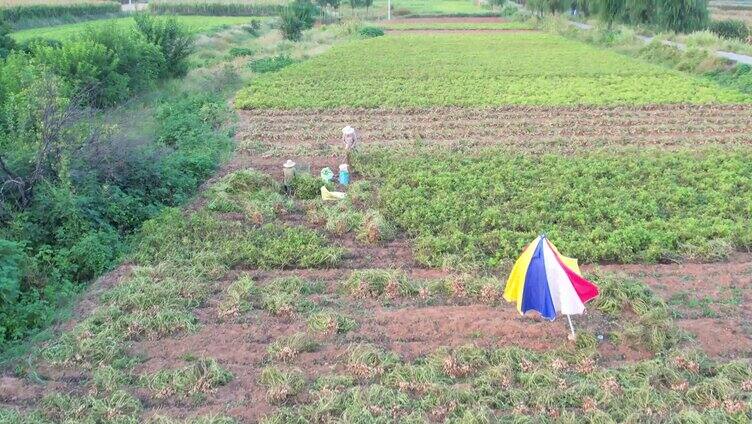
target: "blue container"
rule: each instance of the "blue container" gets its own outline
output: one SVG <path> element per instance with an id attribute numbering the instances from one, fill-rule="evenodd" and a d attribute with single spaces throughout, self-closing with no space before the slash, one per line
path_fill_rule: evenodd
<path id="1" fill-rule="evenodd" d="M 350 181 L 349 175 L 349 171 L 342 170 L 344 171 L 340 171 L 339 176 L 339 180 L 340 184 L 345 185 L 345 186 L 349 184 L 349 179 Z"/>

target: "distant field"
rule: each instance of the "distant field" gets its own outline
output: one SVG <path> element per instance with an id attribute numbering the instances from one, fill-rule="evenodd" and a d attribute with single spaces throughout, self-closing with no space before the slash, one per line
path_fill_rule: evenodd
<path id="1" fill-rule="evenodd" d="M 678 103 L 719 103 L 750 102 L 750 96 L 718 86 L 712 82 L 642 62 L 553 35 L 534 33 L 506 35 L 412 35 L 388 36 L 336 46 L 326 53 L 308 61 L 253 80 L 236 98 L 237 106 L 247 108 L 426 106 L 557 105 L 588 105 Z"/>
<path id="2" fill-rule="evenodd" d="M 24 41 L 31 38 L 40 37 L 54 39 L 66 39 L 79 33 L 84 29 L 90 26 L 108 26 L 112 25 L 122 27 L 131 26 L 134 22 L 132 18 L 114 18 L 100 21 L 62 25 L 51 27 L 29 29 L 13 33 L 12 36 L 18 41 Z M 249 22 L 251 18 L 246 16 L 234 17 L 210 16 L 177 16 L 176 18 L 188 27 L 191 32 L 196 33 L 204 33 L 213 31 L 224 26 L 239 25 Z"/>
<path id="3" fill-rule="evenodd" d="M 476 3 L 472 0 L 437 0 L 433 1 L 419 0 L 392 0 L 393 13 L 398 15 L 402 12 L 410 12 L 411 15 L 447 15 L 455 14 L 459 15 L 466 14 L 487 14 L 491 12 L 489 9 Z M 386 9 L 386 0 L 376 0 L 373 7 L 382 7 Z"/>
<path id="4" fill-rule="evenodd" d="M 438 22 L 436 23 L 399 23 L 391 24 L 387 23 L 382 26 L 386 29 L 401 30 L 439 30 L 443 29 L 452 30 L 521 30 L 532 29 L 532 25 L 525 22 L 489 22 L 473 23 L 451 22 Z"/>
<path id="5" fill-rule="evenodd" d="M 7 7 L 21 6 L 36 5 L 62 5 L 85 4 L 100 3 L 108 0 L 3 0 L 2 4 L 0 4 L 0 9 Z"/>

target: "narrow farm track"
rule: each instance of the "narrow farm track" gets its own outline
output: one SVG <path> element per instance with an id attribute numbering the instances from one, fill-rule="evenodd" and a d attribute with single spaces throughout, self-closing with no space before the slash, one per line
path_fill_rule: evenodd
<path id="1" fill-rule="evenodd" d="M 346 125 L 352 125 L 359 130 L 365 145 L 382 146 L 409 145 L 419 140 L 425 146 L 500 146 L 532 152 L 549 151 L 564 153 L 576 153 L 585 149 L 603 147 L 636 148 L 654 146 L 669 148 L 704 145 L 748 145 L 752 140 L 752 105 L 671 105 L 642 107 L 584 107 L 568 108 L 552 107 L 448 108 L 279 110 L 262 110 L 240 111 L 242 119 L 239 137 L 243 142 L 260 142 L 273 150 L 275 155 L 298 154 L 305 148 L 309 151 L 326 152 L 326 147 L 338 143 L 340 136 L 339 129 Z"/>

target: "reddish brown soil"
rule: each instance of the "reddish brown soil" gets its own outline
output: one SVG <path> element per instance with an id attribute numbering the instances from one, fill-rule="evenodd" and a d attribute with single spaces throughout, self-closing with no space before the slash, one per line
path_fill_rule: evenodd
<path id="1" fill-rule="evenodd" d="M 264 166 L 270 159 L 246 148 L 257 143 L 268 154 L 285 157 L 290 156 L 306 161 L 305 155 L 317 154 L 317 159 L 337 153 L 340 142 L 342 126 L 351 125 L 358 129 L 364 148 L 372 146 L 413 146 L 418 141 L 422 147 L 445 148 L 449 146 L 499 146 L 515 151 L 536 153 L 549 152 L 571 154 L 598 148 L 632 148 L 659 147 L 663 149 L 703 145 L 735 146 L 752 144 L 752 105 L 703 106 L 683 105 L 665 105 L 642 107 L 539 107 L 390 109 L 349 109 L 240 111 L 242 119 L 238 137 L 241 141 L 241 151 L 249 151 L 245 163 Z M 272 160 L 273 167 L 280 168 L 280 162 Z"/>
<path id="2" fill-rule="evenodd" d="M 752 254 L 736 254 L 726 262 L 704 264 L 609 265 L 596 268 L 611 272 L 623 272 L 646 283 L 668 302 L 675 314 L 678 325 L 695 336 L 701 346 L 710 356 L 732 358 L 752 358 L 752 311 L 748 306 L 752 301 Z M 594 267 L 585 267 L 586 270 Z"/>

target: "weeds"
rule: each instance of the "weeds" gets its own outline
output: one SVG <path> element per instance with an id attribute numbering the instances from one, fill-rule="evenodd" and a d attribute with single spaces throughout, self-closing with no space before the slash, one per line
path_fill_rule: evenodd
<path id="1" fill-rule="evenodd" d="M 268 366 L 263 369 L 260 376 L 259 383 L 267 388 L 267 397 L 271 403 L 280 403 L 291 397 L 295 396 L 301 392 L 305 386 L 305 379 L 302 373 L 298 370 L 283 370 L 272 366 Z"/>
<path id="2" fill-rule="evenodd" d="M 310 330 L 315 332 L 332 335 L 337 334 L 344 334 L 357 328 L 358 324 L 354 319 L 330 310 L 326 310 L 311 314 L 307 319 L 308 327 Z"/>
<path id="3" fill-rule="evenodd" d="M 215 359 L 200 359 L 183 368 L 174 370 L 161 370 L 152 375 L 141 377 L 142 385 L 153 391 L 156 398 L 166 398 L 174 395 L 187 396 L 201 396 L 232 381 L 233 375 L 218 364 Z"/>
<path id="4" fill-rule="evenodd" d="M 228 286 L 224 300 L 219 307 L 219 312 L 220 316 L 236 316 L 242 314 L 251 310 L 255 297 L 259 295 L 260 291 L 253 280 L 248 276 L 243 276 Z"/>
<path id="5" fill-rule="evenodd" d="M 271 344 L 269 346 L 267 350 L 272 359 L 284 362 L 289 362 L 301 353 L 315 351 L 319 345 L 312 337 L 304 333 L 296 333 L 289 336 L 283 336 L 277 339 Z"/>
<path id="6" fill-rule="evenodd" d="M 226 213 L 231 212 L 241 212 L 253 223 L 260 225 L 271 221 L 279 214 L 291 209 L 292 205 L 289 199 L 282 195 L 280 186 L 270 176 L 254 171 L 238 171 L 225 177 L 207 191 L 207 196 L 209 201 L 207 206 L 209 210 Z"/>

